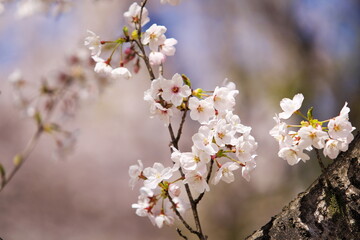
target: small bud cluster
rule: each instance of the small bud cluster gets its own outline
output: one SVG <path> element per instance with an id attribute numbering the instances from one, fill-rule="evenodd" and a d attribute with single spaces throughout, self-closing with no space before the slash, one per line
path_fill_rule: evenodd
<path id="1" fill-rule="evenodd" d="M 284 159 L 291 165 L 297 164 L 301 160 L 305 161 L 311 159 L 303 150 L 311 151 L 313 147 L 317 149 L 324 149 L 323 154 L 334 160 L 338 155 L 340 151 L 346 151 L 350 142 L 352 141 L 354 137 L 351 132 L 355 129 L 350 123 L 348 114 L 350 110 L 346 102 L 339 115 L 328 120 L 322 121 L 313 118 L 312 108 L 308 109 L 307 117 L 299 111 L 304 98 L 302 94 L 296 94 L 293 99 L 284 98 L 280 103 L 283 112 L 273 118 L 276 122 L 275 127 L 270 131 L 270 135 L 274 137 L 279 143 L 280 149 L 278 153 L 278 156 Z M 295 113 L 305 119 L 298 125 L 289 125 L 282 121 L 282 119 L 288 119 Z M 299 131 L 293 131 L 289 130 L 289 127 L 298 127 Z M 327 126 L 323 125 L 328 122 Z"/>

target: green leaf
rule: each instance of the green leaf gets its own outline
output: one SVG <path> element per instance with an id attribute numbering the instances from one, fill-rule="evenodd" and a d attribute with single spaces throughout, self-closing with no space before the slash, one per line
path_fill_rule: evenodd
<path id="1" fill-rule="evenodd" d="M 181 75 L 184 83 L 185 84 L 189 86 L 191 89 L 191 82 L 189 78 L 184 74 Z"/>
<path id="2" fill-rule="evenodd" d="M 312 107 L 308 110 L 307 115 L 308 120 L 312 120 L 313 118 L 313 112 L 312 114 L 313 110 L 313 107 Z"/>
<path id="3" fill-rule="evenodd" d="M 129 31 L 127 26 L 124 26 L 123 28 L 123 32 L 126 37 L 129 37 Z"/>

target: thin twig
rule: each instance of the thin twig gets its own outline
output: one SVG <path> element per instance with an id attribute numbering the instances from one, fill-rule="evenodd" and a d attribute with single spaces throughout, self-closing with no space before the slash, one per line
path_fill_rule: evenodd
<path id="1" fill-rule="evenodd" d="M 22 153 L 17 155 L 19 157 L 19 161 L 12 170 L 7 178 L 3 181 L 1 185 L 0 192 L 4 189 L 7 184 L 9 183 L 16 173 L 28 158 L 30 154 L 31 154 L 37 143 L 40 137 L 43 132 L 43 129 L 41 125 L 36 131 L 27 144 L 27 145 L 23 151 Z"/>
<path id="2" fill-rule="evenodd" d="M 192 195 L 189 185 L 186 182 L 185 185 L 185 189 L 187 193 L 191 207 L 193 214 L 194 219 L 196 227 L 196 228 L 199 233 L 198 235 L 199 239 L 205 239 L 207 238 L 203 235 L 199 217 L 198 215 L 197 206 Z M 178 144 L 180 137 L 179 138 L 175 138 L 174 132 L 172 128 L 171 124 L 169 124 L 168 129 L 171 137 L 171 141 L 173 145 L 176 149 L 179 149 Z M 185 178 L 185 174 L 183 172 L 181 168 L 179 168 L 179 172 L 180 172 L 182 178 Z"/>
<path id="3" fill-rule="evenodd" d="M 162 77 L 163 76 L 164 70 L 163 64 L 162 62 L 159 66 L 159 73 Z"/>
<path id="4" fill-rule="evenodd" d="M 187 237 L 183 234 L 182 233 L 180 229 L 178 228 L 176 228 L 176 231 L 180 236 L 181 237 L 186 240 L 187 240 Z"/>
<path id="5" fill-rule="evenodd" d="M 188 240 L 188 238 L 184 235 L 182 233 L 180 229 L 178 228 L 176 228 L 177 233 L 183 238 L 186 240 Z"/>
<path id="6" fill-rule="evenodd" d="M 57 97 L 53 104 L 52 108 L 49 111 L 45 117 L 42 123 L 38 123 L 38 126 L 36 131 L 31 138 L 27 144 L 25 148 L 21 153 L 16 155 L 17 158 L 18 156 L 18 161 L 12 170 L 7 178 L 1 183 L 0 192 L 1 192 L 10 181 L 25 162 L 29 157 L 35 148 L 41 136 L 44 132 L 44 123 L 45 123 L 49 121 L 55 109 L 59 103 L 66 92 L 67 88 L 71 86 L 72 81 L 69 82 L 65 82 L 63 87 L 60 89 Z"/>
<path id="7" fill-rule="evenodd" d="M 171 123 L 169 123 L 168 128 L 169 133 L 171 138 L 171 142 L 173 146 L 177 149 L 179 149 L 178 146 L 178 142 L 175 137 L 175 136 Z"/>
<path id="8" fill-rule="evenodd" d="M 171 196 L 170 195 L 169 193 L 168 195 L 169 201 L 170 201 L 173 207 L 173 209 L 175 213 L 187 229 L 192 233 L 198 235 L 196 234 L 200 234 L 192 228 L 185 220 L 181 215 L 178 210 L 177 211 L 176 205 L 173 200 Z"/>
<path id="9" fill-rule="evenodd" d="M 185 122 L 186 116 L 188 109 L 188 104 L 186 104 L 185 110 L 184 110 L 180 124 L 177 134 L 176 139 L 177 143 L 179 141 L 182 133 L 183 126 Z"/>
<path id="10" fill-rule="evenodd" d="M 143 59 L 147 67 L 151 80 L 154 80 L 155 78 L 155 76 L 151 67 L 148 56 L 147 56 L 144 48 L 142 43 L 141 42 L 141 38 L 142 32 L 141 34 L 142 28 L 141 24 L 142 18 L 142 16 L 143 10 L 147 2 L 147 0 L 144 0 L 141 4 L 141 8 L 140 12 L 139 23 L 138 30 L 137 28 L 139 38 L 139 42 L 135 40 L 134 41 L 136 42 L 142 53 L 142 54 L 144 57 Z"/>

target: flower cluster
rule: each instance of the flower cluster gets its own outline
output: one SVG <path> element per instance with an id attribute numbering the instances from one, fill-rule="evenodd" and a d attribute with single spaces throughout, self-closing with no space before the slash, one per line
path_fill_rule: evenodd
<path id="1" fill-rule="evenodd" d="M 235 102 L 235 97 L 238 93 L 234 83 L 230 82 L 223 87 L 216 87 L 211 95 L 205 94 L 202 89 L 198 89 L 193 92 L 196 97 L 191 97 L 189 101 L 190 117 L 194 120 L 199 121 L 202 125 L 197 133 L 192 137 L 194 145 L 192 148 L 192 153 L 184 153 L 183 156 L 193 155 L 193 159 L 185 157 L 180 158 L 180 162 L 185 172 L 195 170 L 201 168 L 203 164 L 209 162 L 210 158 L 214 160 L 219 169 L 217 171 L 212 183 L 217 184 L 220 179 L 228 183 L 232 182 L 234 179 L 232 172 L 242 166 L 242 174 L 245 179 L 249 181 L 250 177 L 249 173 L 256 167 L 255 159 L 256 155 L 257 143 L 251 133 L 251 128 L 242 124 L 239 116 L 233 113 Z M 228 159 L 232 161 L 220 164 L 220 159 Z M 237 160 L 230 155 L 235 153 Z M 184 167 L 191 165 L 191 167 Z"/>
<path id="2" fill-rule="evenodd" d="M 174 223 L 175 216 L 175 211 L 182 214 L 189 208 L 189 204 L 184 196 L 180 196 L 182 191 L 178 182 L 181 181 L 181 176 L 177 172 L 177 167 L 165 167 L 160 163 L 154 163 L 153 167 L 148 167 L 144 169 L 141 160 L 139 160 L 137 165 L 130 166 L 129 170 L 130 180 L 130 186 L 133 188 L 137 181 L 143 179 L 143 185 L 140 189 L 140 194 L 138 198 L 138 202 L 131 206 L 136 209 L 136 215 L 143 217 L 149 217 L 149 218 L 153 224 L 160 228 L 165 224 L 170 225 Z"/>
<path id="3" fill-rule="evenodd" d="M 139 179 L 145 180 L 141 189 L 137 204 L 133 204 L 133 208 L 136 208 L 136 214 L 140 216 L 148 216 L 153 223 L 160 227 L 165 223 L 172 224 L 176 215 L 174 206 L 180 215 L 187 209 L 189 204 L 184 196 L 181 196 L 181 184 L 187 184 L 193 192 L 199 195 L 210 190 L 209 181 L 215 185 L 221 180 L 227 183 L 234 182 L 234 171 L 242 167 L 242 176 L 249 181 L 250 177 L 249 173 L 257 166 L 255 161 L 257 144 L 254 137 L 250 135 L 251 128 L 241 124 L 239 117 L 232 112 L 235 104 L 235 96 L 238 92 L 234 83 L 230 83 L 223 87 L 217 87 L 210 96 L 200 89 L 192 92 L 189 86 L 189 81 L 185 81 L 188 85 L 184 85 L 183 80 L 187 78 L 176 73 L 170 81 L 162 77 L 152 81 L 150 90 L 145 91 L 144 99 L 150 103 L 150 109 L 152 116 L 158 115 L 164 122 L 167 127 L 170 122 L 174 111 L 190 111 L 190 117 L 201 123 L 199 130 L 192 137 L 193 145 L 190 152 L 181 152 L 172 146 L 171 160 L 174 166 L 165 168 L 161 163 L 155 163 L 153 167 L 144 169 L 141 161 L 136 165 L 131 166 L 129 170 L 130 184 L 132 188 Z M 211 174 L 214 170 L 215 174 L 211 180 Z M 215 162 L 216 170 L 212 168 Z"/>
<path id="4" fill-rule="evenodd" d="M 85 46 L 87 46 L 91 52 L 92 57 L 96 63 L 95 72 L 102 74 L 112 79 L 130 79 L 132 75 L 128 68 L 124 66 L 134 61 L 133 68 L 133 72 L 136 73 L 140 70 L 140 59 L 148 60 L 150 65 L 159 65 L 165 62 L 166 56 L 173 56 L 176 50 L 174 46 L 177 44 L 177 40 L 173 38 L 166 38 L 165 33 L 167 29 L 165 26 L 159 26 L 155 23 L 147 29 L 144 33 L 140 32 L 143 26 L 147 24 L 150 20 L 148 16 L 148 11 L 145 7 L 141 7 L 138 3 L 134 2 L 124 14 L 124 18 L 128 25 L 123 28 L 123 36 L 114 41 L 101 41 L 99 36 L 98 36 L 93 32 L 88 30 L 89 36 L 85 38 Z M 111 55 L 105 60 L 99 56 L 101 55 L 103 44 L 113 44 L 114 46 Z M 120 46 L 120 60 L 117 68 L 113 68 L 111 65 L 112 59 L 115 52 Z M 168 2 L 173 5 L 179 4 L 179 1 L 169 0 L 167 1 L 162 1 L 162 3 Z M 150 51 L 149 56 L 146 56 L 144 46 L 148 46 Z M 123 51 L 123 47 L 125 43 L 129 43 L 131 45 Z M 133 30 L 129 35 L 129 29 Z"/>
<path id="5" fill-rule="evenodd" d="M 324 156 L 327 156 L 332 159 L 336 158 L 340 151 L 346 151 L 350 142 L 352 141 L 354 137 L 351 132 L 355 129 L 350 123 L 348 114 L 350 110 L 346 102 L 339 115 L 328 120 L 322 121 L 313 118 L 312 111 L 312 107 L 308 112 L 307 117 L 299 111 L 304 98 L 302 94 L 296 94 L 293 99 L 284 98 L 280 103 L 283 112 L 273 118 L 277 122 L 274 128 L 270 131 L 270 135 L 274 137 L 279 143 L 280 149 L 278 153 L 279 157 L 284 158 L 291 166 L 297 163 L 301 160 L 305 161 L 309 160 L 309 156 L 303 150 L 311 151 L 313 147 L 317 149 L 324 149 L 323 152 Z M 295 113 L 305 119 L 298 125 L 289 125 L 282 121 L 282 119 L 288 119 Z M 289 127 L 299 127 L 298 132 L 289 130 Z M 323 125 L 328 122 L 327 126 Z"/>
<path id="6" fill-rule="evenodd" d="M 149 47 L 151 51 L 149 55 L 150 64 L 153 65 L 159 65 L 163 63 L 164 63 L 166 56 L 172 56 L 174 55 L 176 50 L 174 46 L 175 45 L 177 44 L 177 40 L 173 38 L 169 38 L 167 39 L 164 33 L 167 31 L 166 27 L 162 26 L 158 26 L 157 24 L 153 24 L 149 29 L 147 29 L 141 42 L 145 45 L 149 45 Z"/>
<path id="7" fill-rule="evenodd" d="M 128 69 L 122 66 L 118 67 L 114 69 L 110 66 L 111 57 L 107 60 L 106 61 L 100 57 L 100 56 L 102 49 L 102 42 L 100 41 L 100 37 L 91 31 L 88 30 L 89 36 L 85 38 L 85 43 L 84 41 L 85 46 L 87 46 L 91 52 L 92 59 L 96 62 L 95 66 L 94 71 L 103 76 L 112 79 L 128 79 L 132 76 Z"/>
<path id="8" fill-rule="evenodd" d="M 151 86 L 144 94 L 144 100 L 150 104 L 150 109 L 151 117 L 157 116 L 164 122 L 165 126 L 168 126 L 173 115 L 177 108 L 181 106 L 183 102 L 183 99 L 189 97 L 191 94 L 191 90 L 189 86 L 183 84 L 183 77 L 179 74 L 175 74 L 170 81 L 161 76 L 151 82 Z"/>

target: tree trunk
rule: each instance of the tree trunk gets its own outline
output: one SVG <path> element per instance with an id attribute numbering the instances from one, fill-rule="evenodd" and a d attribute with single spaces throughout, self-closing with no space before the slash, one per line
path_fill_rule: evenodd
<path id="1" fill-rule="evenodd" d="M 283 208 L 282 212 L 275 216 L 265 225 L 245 239 L 250 240 L 286 240 L 335 239 L 346 239 L 356 240 L 360 239 L 360 133 L 358 133 L 353 141 L 350 145 L 348 151 L 342 153 L 327 167 L 325 171 L 305 192 L 301 193 L 291 202 Z"/>

